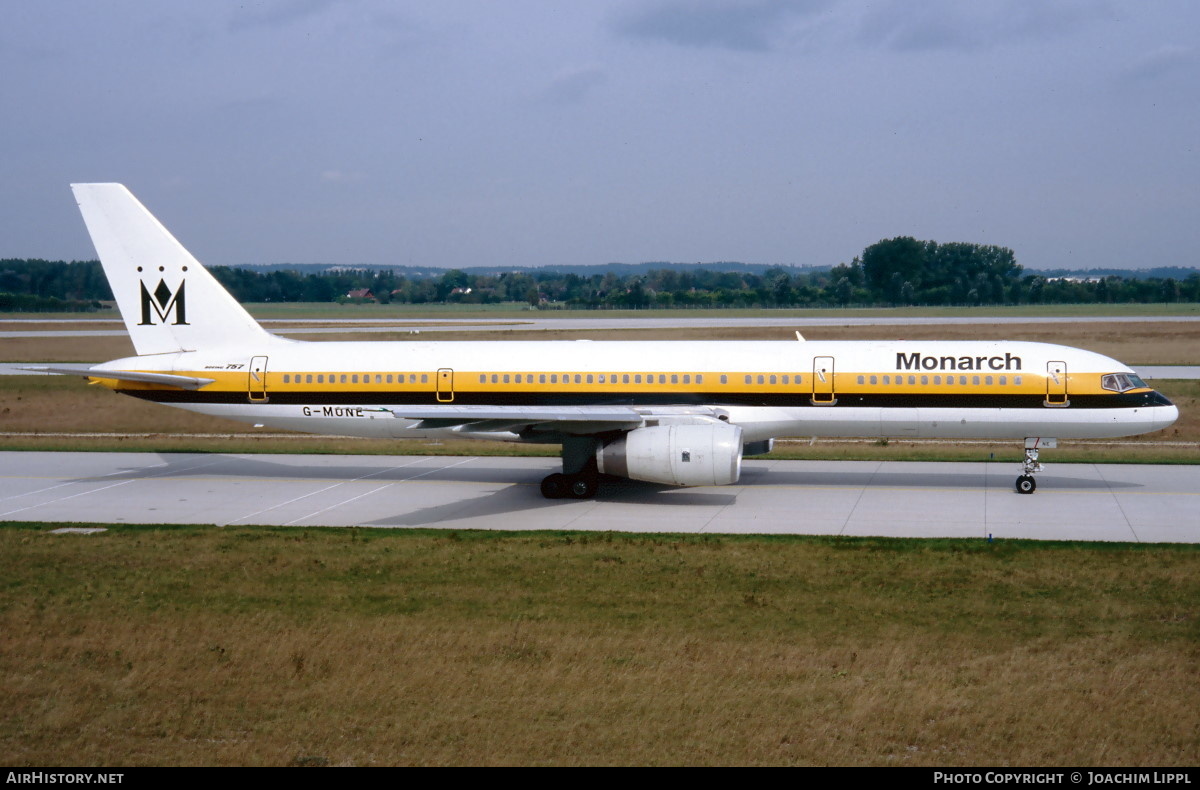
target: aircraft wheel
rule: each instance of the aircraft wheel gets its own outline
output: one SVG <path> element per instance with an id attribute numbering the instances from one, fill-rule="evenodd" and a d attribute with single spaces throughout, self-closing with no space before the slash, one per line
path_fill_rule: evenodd
<path id="1" fill-rule="evenodd" d="M 589 499 L 595 497 L 598 490 L 598 478 L 593 475 L 581 474 L 579 475 L 573 475 L 568 478 L 568 493 L 572 498 L 581 499 Z"/>
<path id="2" fill-rule="evenodd" d="M 567 495 L 568 489 L 568 480 L 566 475 L 559 473 L 554 473 L 546 477 L 541 481 L 540 488 L 542 495 L 548 499 L 555 499 L 562 498 Z"/>
<path id="3" fill-rule="evenodd" d="M 1029 475 L 1022 475 L 1017 478 L 1015 485 L 1016 492 L 1022 494 L 1032 494 L 1036 489 L 1036 482 L 1033 476 Z"/>

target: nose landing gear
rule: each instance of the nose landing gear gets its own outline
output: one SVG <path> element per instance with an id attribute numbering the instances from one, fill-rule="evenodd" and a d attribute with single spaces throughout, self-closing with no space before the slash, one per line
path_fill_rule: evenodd
<path id="1" fill-rule="evenodd" d="M 1033 474 L 1043 471 L 1043 467 L 1039 461 L 1039 449 L 1044 448 L 1055 448 L 1057 444 L 1056 439 L 1051 439 L 1036 437 L 1031 437 L 1025 439 L 1025 456 L 1023 464 L 1023 473 L 1015 480 L 1015 491 L 1020 494 L 1032 494 L 1036 489 L 1036 481 Z"/>

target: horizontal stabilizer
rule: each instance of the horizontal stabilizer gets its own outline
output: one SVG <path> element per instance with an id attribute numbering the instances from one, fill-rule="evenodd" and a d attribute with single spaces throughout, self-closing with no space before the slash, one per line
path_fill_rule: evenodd
<path id="1" fill-rule="evenodd" d="M 81 376 L 94 379 L 105 379 L 165 385 L 188 390 L 196 390 L 214 382 L 215 379 L 193 377 L 169 374 L 133 371 L 110 370 L 82 366 L 76 367 L 21 366 L 18 369 L 34 372 Z"/>

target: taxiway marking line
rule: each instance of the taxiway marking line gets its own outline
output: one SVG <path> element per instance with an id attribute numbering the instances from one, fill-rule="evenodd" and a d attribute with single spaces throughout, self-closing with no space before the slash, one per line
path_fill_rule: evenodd
<path id="1" fill-rule="evenodd" d="M 172 471 L 167 464 L 161 464 L 160 466 L 169 467 L 159 474 L 145 475 L 98 488 L 92 488 L 76 494 L 40 502 L 21 508 L 0 513 L 0 517 L 6 516 L 44 506 L 53 505 L 82 496 L 137 482 L 145 481 L 155 477 L 160 477 Z M 51 491 L 61 487 L 85 483 L 95 479 L 101 479 L 127 473 L 127 469 L 103 475 L 99 478 L 73 480 L 62 484 L 41 489 L 40 492 Z M 186 471 L 203 468 L 220 462 L 220 457 L 181 470 Z M 27 494 L 20 494 L 9 498 L 13 499 L 37 492 L 27 492 Z"/>
<path id="2" fill-rule="evenodd" d="M 387 467 L 351 480 L 344 480 L 325 487 L 250 513 L 227 522 L 221 526 L 231 525 L 244 520 L 288 505 L 342 486 L 363 480 L 420 462 L 422 458 L 414 458 L 407 463 L 396 466 Z M 279 482 L 267 477 L 266 481 Z"/>

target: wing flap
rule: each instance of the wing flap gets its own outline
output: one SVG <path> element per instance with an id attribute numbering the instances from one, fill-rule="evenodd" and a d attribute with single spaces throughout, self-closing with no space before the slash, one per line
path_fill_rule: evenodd
<path id="1" fill-rule="evenodd" d="M 553 408 L 516 406 L 457 406 L 448 404 L 444 406 L 418 406 L 393 409 L 392 413 L 398 418 L 419 421 L 414 428 L 422 430 L 456 428 L 478 432 L 519 432 L 526 429 L 543 427 L 566 433 L 588 434 L 614 430 L 631 430 L 644 425 L 644 416 L 632 409 L 623 407 L 557 407 Z"/>

